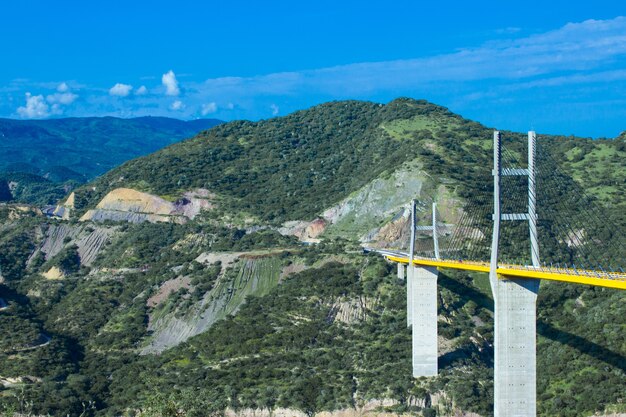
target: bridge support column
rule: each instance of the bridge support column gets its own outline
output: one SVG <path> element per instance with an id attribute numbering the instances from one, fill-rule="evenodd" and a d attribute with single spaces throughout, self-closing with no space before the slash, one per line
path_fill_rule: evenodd
<path id="1" fill-rule="evenodd" d="M 398 279 L 403 280 L 405 279 L 405 268 L 406 268 L 404 264 L 398 262 L 397 265 L 397 273 Z"/>
<path id="2" fill-rule="evenodd" d="M 414 302 L 413 293 L 413 284 L 415 277 L 415 270 L 416 268 L 409 264 L 407 267 L 406 287 L 407 285 L 407 327 L 411 328 L 413 321 L 413 306 Z"/>
<path id="3" fill-rule="evenodd" d="M 408 267 L 412 270 L 413 280 L 411 296 L 412 314 L 412 355 L 413 377 L 430 376 L 436 376 L 438 372 L 437 310 L 437 282 L 438 272 L 435 267 Z"/>
<path id="4" fill-rule="evenodd" d="M 416 200 L 411 200 L 410 217 L 410 233 L 409 252 L 409 262 L 407 268 L 407 326 L 411 328 L 413 321 L 413 300 L 412 296 L 413 292 L 413 283 L 415 279 L 413 259 L 414 259 L 415 246 L 416 218 Z"/>
<path id="5" fill-rule="evenodd" d="M 503 280 L 496 278 L 495 295 L 494 388 L 494 417 L 534 417 L 536 413 L 536 302 L 539 285 L 539 281 L 519 279 Z"/>

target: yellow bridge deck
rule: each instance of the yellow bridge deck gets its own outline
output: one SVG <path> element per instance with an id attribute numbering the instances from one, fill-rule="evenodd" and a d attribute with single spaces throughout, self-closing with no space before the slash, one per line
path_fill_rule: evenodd
<path id="1" fill-rule="evenodd" d="M 516 278 L 535 279 L 542 279 L 612 288 L 621 289 L 626 290 L 626 274 L 600 271 L 581 270 L 566 268 L 538 268 L 527 266 L 499 264 L 497 270 L 498 277 L 501 279 Z M 419 258 L 415 258 L 412 263 L 417 266 L 429 266 L 471 271 L 490 272 L 490 267 L 489 263 L 453 260 L 442 260 Z M 395 262 L 408 264 L 410 260 L 406 257 L 385 254 L 384 256 L 391 261 Z"/>

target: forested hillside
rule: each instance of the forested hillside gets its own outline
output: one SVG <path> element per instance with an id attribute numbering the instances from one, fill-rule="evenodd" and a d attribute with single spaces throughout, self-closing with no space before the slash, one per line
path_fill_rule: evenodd
<path id="1" fill-rule="evenodd" d="M 45 218 L 36 210 L 7 205 L 0 207 L 0 405 L 3 414 L 191 416 L 224 415 L 226 410 L 244 415 L 288 409 L 289 416 L 346 409 L 427 416 L 492 415 L 493 385 L 493 304 L 486 275 L 441 271 L 439 279 L 439 377 L 411 378 L 410 332 L 406 325 L 406 284 L 396 276 L 395 268 L 376 255 L 362 253 L 361 244 L 375 238 L 384 243 L 407 239 L 400 230 L 409 198 L 432 201 L 436 196 L 449 222 L 473 193 L 491 188 L 491 130 L 425 101 L 398 99 L 386 105 L 354 101 L 329 103 L 284 117 L 254 123 L 242 121 L 225 124 L 114 169 L 75 191 L 69 219 Z M 540 416 L 587 416 L 597 413 L 624 412 L 623 395 L 626 378 L 625 301 L 622 291 L 543 282 L 538 303 L 538 410 Z M 559 169 L 588 189 L 598 204 L 618 214 L 624 203 L 624 138 L 598 141 L 577 138 L 543 137 L 542 147 L 559 163 Z M 100 210 L 152 215 L 120 222 L 100 217 L 78 218 L 98 206 Z M 303 236 L 289 227 L 290 222 L 305 222 L 309 231 L 318 227 L 317 244 L 303 243 Z M 204 200 L 205 204 L 193 216 L 179 209 Z M 118 189 L 148 193 L 117 193 L 103 204 L 103 198 Z M 509 148 L 520 156 L 525 152 L 523 141 Z M 523 134 L 503 132 L 510 139 L 523 139 Z M 623 218 L 614 224 L 617 232 L 626 222 Z M 133 195 L 134 201 L 121 201 L 123 195 Z"/>
<path id="2" fill-rule="evenodd" d="M 196 188 L 206 188 L 222 197 L 222 207 L 228 211 L 243 211 L 264 221 L 274 222 L 310 218 L 374 179 L 384 172 L 390 173 L 405 161 L 412 160 L 425 150 L 419 143 L 430 139 L 434 131 L 446 138 L 458 130 L 463 132 L 462 144 L 467 139 L 482 140 L 489 130 L 465 120 L 443 108 L 424 101 L 397 100 L 385 106 L 374 103 L 353 101 L 329 103 L 283 117 L 255 123 L 245 121 L 228 123 L 206 132 L 189 141 L 169 147 L 146 158 L 129 162 L 99 178 L 92 184 L 96 191 L 86 187 L 87 205 L 93 205 L 113 187 L 128 187 L 160 195 L 174 195 L 178 192 Z M 404 131 L 401 121 L 408 121 L 411 125 Z M 169 175 L 155 175 L 165 171 Z"/>
<path id="3" fill-rule="evenodd" d="M 222 122 L 212 119 L 202 119 L 185 122 L 181 120 L 157 117 L 145 117 L 130 119 L 107 117 L 93 118 L 69 118 L 45 120 L 22 120 L 0 119 L 0 172 L 27 172 L 44 175 L 48 174 L 54 176 L 59 167 L 67 168 L 89 179 L 101 174 L 129 159 L 149 153 L 210 128 Z"/>

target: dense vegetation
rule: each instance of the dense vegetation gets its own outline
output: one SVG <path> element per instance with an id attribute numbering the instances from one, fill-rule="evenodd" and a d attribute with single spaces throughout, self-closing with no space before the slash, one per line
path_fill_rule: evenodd
<path id="1" fill-rule="evenodd" d="M 163 282 L 176 276 L 172 265 L 186 265 L 198 288 L 213 286 L 216 270 L 192 262 L 197 253 L 211 248 L 232 249 L 243 248 L 235 237 L 207 225 L 141 225 L 129 226 L 122 238 L 104 252 L 100 263 L 113 267 L 150 266 L 125 273 L 123 279 L 74 269 L 65 281 L 46 281 L 34 272 L 21 277 L 14 276 L 0 294 L 10 305 L 9 312 L 1 312 L 4 338 L 0 354 L 3 376 L 29 375 L 42 380 L 25 384 L 23 393 L 11 388 L 0 395 L 7 407 L 20 405 L 12 400 L 14 392 L 33 402 L 32 412 L 81 414 L 85 402 L 106 415 L 119 415 L 129 408 L 148 410 L 165 416 L 171 408 L 193 415 L 206 415 L 207 409 L 219 415 L 226 405 L 234 409 L 292 407 L 310 413 L 348 407 L 361 407 L 370 399 L 391 398 L 399 401 L 392 411 L 437 410 L 445 414 L 456 407 L 490 416 L 492 392 L 492 304 L 485 276 L 447 273 L 440 275 L 440 334 L 447 340 L 440 361 L 441 375 L 433 380 L 413 380 L 410 376 L 410 332 L 406 327 L 404 282 L 396 279 L 394 269 L 376 256 L 350 255 L 355 246 L 340 242 L 303 247 L 279 239 L 269 246 L 261 234 L 246 235 L 245 248 L 293 247 L 279 256 L 287 263 L 304 261 L 310 268 L 290 277 L 266 296 L 250 298 L 240 311 L 198 336 L 160 356 L 136 354 L 146 334 L 147 298 Z M 544 285 L 539 303 L 539 386 L 541 415 L 581 416 L 617 403 L 623 386 L 625 349 L 619 315 L 621 294 L 614 291 L 556 284 Z M 182 251 L 177 244 L 191 232 L 217 236 L 210 245 Z M 337 306 L 348 301 L 362 309 L 353 322 L 336 320 Z M 72 245 L 68 249 L 39 268 L 71 260 Z M 38 343 L 42 333 L 52 338 L 46 346 L 28 349 Z M 20 296 L 27 288 L 38 295 Z M 169 301 L 181 305 L 176 292 Z M 432 397 L 447 394 L 434 405 Z M 593 377 L 593 386 L 584 382 Z"/>
<path id="2" fill-rule="evenodd" d="M 2 206 L 0 232 L 0 378 L 23 378 L 0 387 L 0 411 L 60 415 L 222 415 L 225 410 L 295 408 L 312 415 L 319 411 L 364 406 L 368 401 L 389 398 L 396 402 L 386 410 L 427 416 L 448 415 L 459 409 L 487 416 L 492 414 L 493 304 L 485 275 L 442 271 L 439 278 L 440 375 L 436 378 L 413 380 L 410 369 L 410 333 L 406 326 L 405 282 L 397 279 L 394 269 L 377 256 L 362 254 L 356 241 L 335 239 L 309 246 L 264 227 L 245 230 L 207 213 L 186 224 L 92 224 L 92 228 L 110 228 L 115 232 L 90 267 L 80 264 L 78 243 L 68 236 L 56 256 L 33 255 L 53 221 L 26 212 L 17 217 Z M 219 126 L 192 139 L 121 166 L 80 190 L 83 207 L 91 206 L 109 190 L 122 184 L 169 197 L 198 186 L 218 193 L 222 211 L 250 213 L 262 227 L 289 219 L 311 218 L 375 178 L 389 174 L 398 163 L 415 159 L 437 182 L 452 185 L 461 199 L 490 186 L 490 130 L 427 102 L 401 99 L 387 105 L 353 102 L 331 103 L 281 118 L 256 123 L 237 122 Z M 541 416 L 585 416 L 604 411 L 626 411 L 622 403 L 626 374 L 625 311 L 623 294 L 619 291 L 544 282 L 538 302 L 538 409 Z M 559 168 L 590 189 L 597 201 L 611 208 L 623 206 L 624 168 L 616 159 L 626 156 L 622 142 L 550 137 L 544 146 L 553 153 L 567 155 Z M 241 297 L 243 268 L 257 259 L 292 274 L 281 274 L 278 286 L 260 282 L 244 303 L 200 334 L 158 355 L 140 353 L 153 337 L 155 316 L 168 316 L 184 321 L 203 309 L 217 289 L 228 302 Z M 238 262 L 199 262 L 200 253 L 245 253 Z M 63 271 L 64 279 L 45 279 L 41 274 L 54 266 Z M 161 295 L 165 283 L 187 282 Z M 523 160 L 524 148 L 511 148 Z"/>
<path id="3" fill-rule="evenodd" d="M 179 191 L 202 187 L 211 190 L 223 198 L 222 205 L 229 211 L 250 213 L 264 221 L 275 222 L 310 218 L 366 184 L 384 172 L 391 172 L 404 161 L 413 159 L 416 151 L 414 141 L 399 140 L 380 127 L 383 123 L 419 116 L 446 121 L 462 120 L 445 109 L 423 101 L 397 100 L 385 106 L 373 103 L 351 101 L 325 104 L 284 117 L 254 123 L 244 121 L 225 124 L 204 133 L 191 140 L 168 147 L 148 157 L 131 161 L 97 179 L 92 185 L 97 189 L 94 193 L 89 187 L 83 190 L 89 197 L 86 205 L 94 205 L 108 191 L 116 187 L 125 186 L 161 195 L 172 195 Z"/>
<path id="4" fill-rule="evenodd" d="M 36 205 L 40 207 L 56 203 L 65 196 L 72 190 L 85 182 L 85 178 L 78 174 L 72 175 L 64 169 L 64 176 L 53 176 L 54 180 L 48 179 L 36 174 L 25 172 L 9 172 L 0 174 L 0 202 L 5 202 L 24 203 Z"/>

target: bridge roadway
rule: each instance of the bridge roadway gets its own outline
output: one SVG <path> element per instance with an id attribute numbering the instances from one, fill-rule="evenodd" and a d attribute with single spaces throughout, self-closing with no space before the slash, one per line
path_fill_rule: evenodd
<path id="1" fill-rule="evenodd" d="M 581 284 L 626 290 L 626 274 L 600 271 L 565 268 L 543 267 L 537 268 L 530 266 L 498 264 L 497 273 L 500 279 L 514 278 L 541 279 Z M 491 268 L 488 262 L 482 262 L 442 259 L 422 258 L 414 258 L 413 262 L 414 266 L 428 266 L 489 273 Z M 409 254 L 394 251 L 366 248 L 365 250 L 379 253 L 392 262 L 409 264 Z"/>

